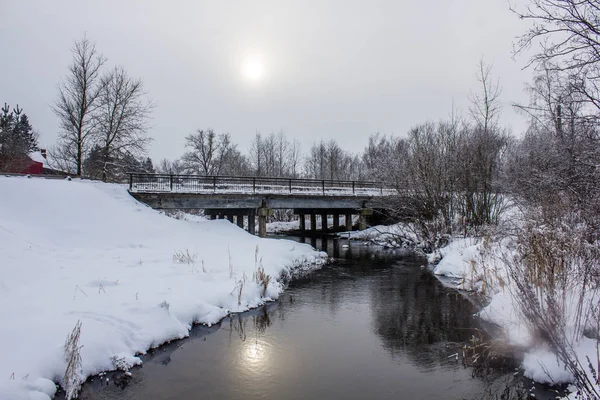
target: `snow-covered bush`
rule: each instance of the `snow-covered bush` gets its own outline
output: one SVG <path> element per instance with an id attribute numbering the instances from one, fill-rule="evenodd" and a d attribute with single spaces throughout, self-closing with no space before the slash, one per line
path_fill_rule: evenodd
<path id="1" fill-rule="evenodd" d="M 600 281 L 600 243 L 586 241 L 586 226 L 573 219 L 567 221 L 562 219 L 553 224 L 540 224 L 538 220 L 534 219 L 527 222 L 519 234 L 517 251 L 513 255 L 506 258 L 506 264 L 511 277 L 513 296 L 520 312 L 537 339 L 549 347 L 571 375 L 580 393 L 590 398 L 600 398 L 600 389 L 597 378 L 599 360 L 597 353 L 591 359 L 589 355 L 582 355 L 576 350 L 585 335 L 598 339 L 598 312 Z"/>

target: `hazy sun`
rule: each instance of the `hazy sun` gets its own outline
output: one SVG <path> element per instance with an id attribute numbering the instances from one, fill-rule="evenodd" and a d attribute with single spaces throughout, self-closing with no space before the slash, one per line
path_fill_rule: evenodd
<path id="1" fill-rule="evenodd" d="M 247 56 L 243 62 L 242 67 L 242 72 L 245 79 L 251 82 L 257 82 L 263 79 L 265 71 L 264 64 L 261 59 L 257 56 Z"/>

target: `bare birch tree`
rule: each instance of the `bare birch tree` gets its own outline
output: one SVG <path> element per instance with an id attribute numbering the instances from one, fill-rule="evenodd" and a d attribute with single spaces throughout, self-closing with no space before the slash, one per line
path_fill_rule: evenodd
<path id="1" fill-rule="evenodd" d="M 99 106 L 99 97 L 102 87 L 101 70 L 106 60 L 102 55 L 98 53 L 94 44 L 85 36 L 80 40 L 75 42 L 72 48 L 73 60 L 69 68 L 69 73 L 61 83 L 59 87 L 59 97 L 53 108 L 54 113 L 59 117 L 61 130 L 57 146 L 51 151 L 53 159 L 57 161 L 59 167 L 80 176 L 83 172 L 83 161 L 91 137 L 96 127 L 96 121 L 93 115 L 95 111 Z"/>
<path id="2" fill-rule="evenodd" d="M 479 61 L 476 78 L 480 85 L 479 91 L 471 92 L 470 99 L 472 104 L 469 108 L 469 112 L 476 124 L 480 125 L 486 133 L 491 129 L 496 127 L 502 108 L 500 97 L 502 91 L 498 80 L 494 81 L 491 72 L 492 66 L 487 64 L 482 60 Z"/>
<path id="3" fill-rule="evenodd" d="M 154 105 L 144 98 L 146 94 L 141 80 L 131 78 L 123 68 L 117 67 L 102 78 L 101 89 L 98 99 L 98 107 L 96 119 L 95 143 L 101 154 L 100 158 L 102 174 L 102 180 L 112 179 L 120 172 L 128 172 L 121 169 L 128 168 L 123 161 L 127 158 L 143 155 L 150 140 L 146 134 L 149 118 Z"/>

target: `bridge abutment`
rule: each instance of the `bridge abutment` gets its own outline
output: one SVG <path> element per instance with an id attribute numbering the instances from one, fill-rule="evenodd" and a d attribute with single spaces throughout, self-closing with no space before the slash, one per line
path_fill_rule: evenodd
<path id="1" fill-rule="evenodd" d="M 367 217 L 372 215 L 373 214 L 373 210 L 368 208 L 364 208 L 360 210 L 359 215 L 359 230 L 363 230 L 367 229 Z"/>
<path id="2" fill-rule="evenodd" d="M 259 224 L 259 237 L 266 237 L 267 232 L 266 229 L 267 217 L 271 214 L 271 210 L 267 208 L 260 208 L 259 210 L 258 208 Z"/>

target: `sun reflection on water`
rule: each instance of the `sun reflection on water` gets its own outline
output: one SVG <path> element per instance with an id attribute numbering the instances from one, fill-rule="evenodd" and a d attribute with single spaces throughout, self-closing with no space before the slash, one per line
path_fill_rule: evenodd
<path id="1" fill-rule="evenodd" d="M 250 340 L 244 343 L 242 354 L 243 362 L 246 366 L 251 368 L 255 370 L 260 370 L 264 368 L 268 363 L 269 355 L 269 348 L 262 340 L 258 339 L 256 340 Z"/>

